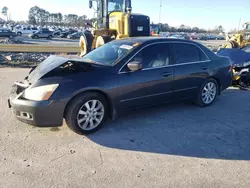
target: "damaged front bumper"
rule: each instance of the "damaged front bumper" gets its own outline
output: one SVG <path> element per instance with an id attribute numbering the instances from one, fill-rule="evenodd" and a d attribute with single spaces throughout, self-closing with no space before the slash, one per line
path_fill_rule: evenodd
<path id="1" fill-rule="evenodd" d="M 20 85 L 15 84 L 12 88 L 12 90 L 10 96 L 8 100 L 8 105 L 12 112 L 18 120 L 28 124 L 37 126 L 46 127 L 61 126 L 63 123 L 64 110 L 68 101 L 65 99 L 52 100 L 40 101 L 33 101 L 25 99 L 22 97 L 23 91 L 20 91 Z"/>

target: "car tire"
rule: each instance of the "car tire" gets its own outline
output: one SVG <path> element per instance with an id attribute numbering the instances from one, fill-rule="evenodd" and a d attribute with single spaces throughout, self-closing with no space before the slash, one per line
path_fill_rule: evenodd
<path id="1" fill-rule="evenodd" d="M 51 40 L 52 38 L 51 34 L 50 37 L 49 35 L 47 39 Z"/>
<path id="2" fill-rule="evenodd" d="M 23 34 L 21 32 L 17 32 L 17 35 L 20 36 Z"/>
<path id="3" fill-rule="evenodd" d="M 11 39 L 15 37 L 12 35 L 9 36 L 10 40 Z"/>
<path id="4" fill-rule="evenodd" d="M 212 78 L 206 80 L 206 82 L 201 86 L 196 99 L 195 100 L 195 104 L 201 107 L 211 106 L 209 105 L 213 104 L 217 97 L 219 92 L 219 88 L 218 84 L 216 80 Z"/>
<path id="5" fill-rule="evenodd" d="M 32 38 L 37 39 L 40 37 L 36 35 Z"/>
<path id="6" fill-rule="evenodd" d="M 88 134 L 93 133 L 100 129 L 107 118 L 108 110 L 107 102 L 103 96 L 96 93 L 85 93 L 78 96 L 71 101 L 70 102 L 67 106 L 65 117 L 66 122 L 69 128 L 78 134 Z M 91 105 L 95 104 L 95 108 Z"/>

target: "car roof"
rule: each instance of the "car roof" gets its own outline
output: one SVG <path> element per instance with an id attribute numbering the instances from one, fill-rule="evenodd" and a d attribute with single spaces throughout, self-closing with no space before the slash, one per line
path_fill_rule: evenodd
<path id="1" fill-rule="evenodd" d="M 144 43 L 148 43 L 148 44 L 156 42 L 186 42 L 195 44 L 200 46 L 201 44 L 197 42 L 189 40 L 183 39 L 170 38 L 162 37 L 154 37 L 156 36 L 151 37 L 145 36 L 147 37 L 132 37 L 126 38 L 115 40 L 116 41 L 133 42 L 138 42 L 142 44 Z"/>
<path id="2" fill-rule="evenodd" d="M 185 43 L 194 44 L 201 48 L 206 54 L 207 55 L 208 55 L 210 59 L 213 59 L 217 57 L 215 53 L 214 53 L 209 49 L 202 44 L 198 42 L 190 40 L 183 39 L 171 38 L 162 37 L 158 37 L 152 36 L 154 37 L 132 37 L 120 39 L 112 41 L 113 42 L 120 42 L 124 41 L 126 44 L 126 42 L 137 43 L 137 42 L 143 44 L 141 45 L 146 45 L 151 44 L 157 42 L 181 42 Z"/>

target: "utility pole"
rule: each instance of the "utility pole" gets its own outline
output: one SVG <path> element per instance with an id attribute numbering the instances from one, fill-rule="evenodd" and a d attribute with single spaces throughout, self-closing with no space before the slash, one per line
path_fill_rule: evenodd
<path id="1" fill-rule="evenodd" d="M 241 18 L 240 18 L 238 26 L 238 33 L 239 31 L 239 30 L 241 22 Z"/>
<path id="2" fill-rule="evenodd" d="M 162 4 L 162 0 L 160 0 L 160 6 L 159 19 L 159 23 L 161 23 L 161 14 Z"/>

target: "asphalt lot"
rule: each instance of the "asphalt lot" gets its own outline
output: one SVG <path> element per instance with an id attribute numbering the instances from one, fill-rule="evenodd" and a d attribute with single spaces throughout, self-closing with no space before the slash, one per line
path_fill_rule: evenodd
<path id="1" fill-rule="evenodd" d="M 103 129 L 88 137 L 75 134 L 64 125 L 58 128 L 37 128 L 18 122 L 12 115 L 7 106 L 7 98 L 12 83 L 17 80 L 22 80 L 27 73 L 29 69 L 21 69 L 1 68 L 0 73 L 0 155 L 0 187 L 8 188 L 49 187 L 106 187 L 110 188 L 131 187 L 143 187 L 203 188 L 211 187 L 216 188 L 250 188 L 250 118 L 249 114 L 250 104 L 250 91 L 242 91 L 231 88 L 224 92 L 218 99 L 214 105 L 206 108 L 199 108 L 190 104 L 174 104 L 151 108 L 127 114 L 113 122 L 109 122 Z"/>

